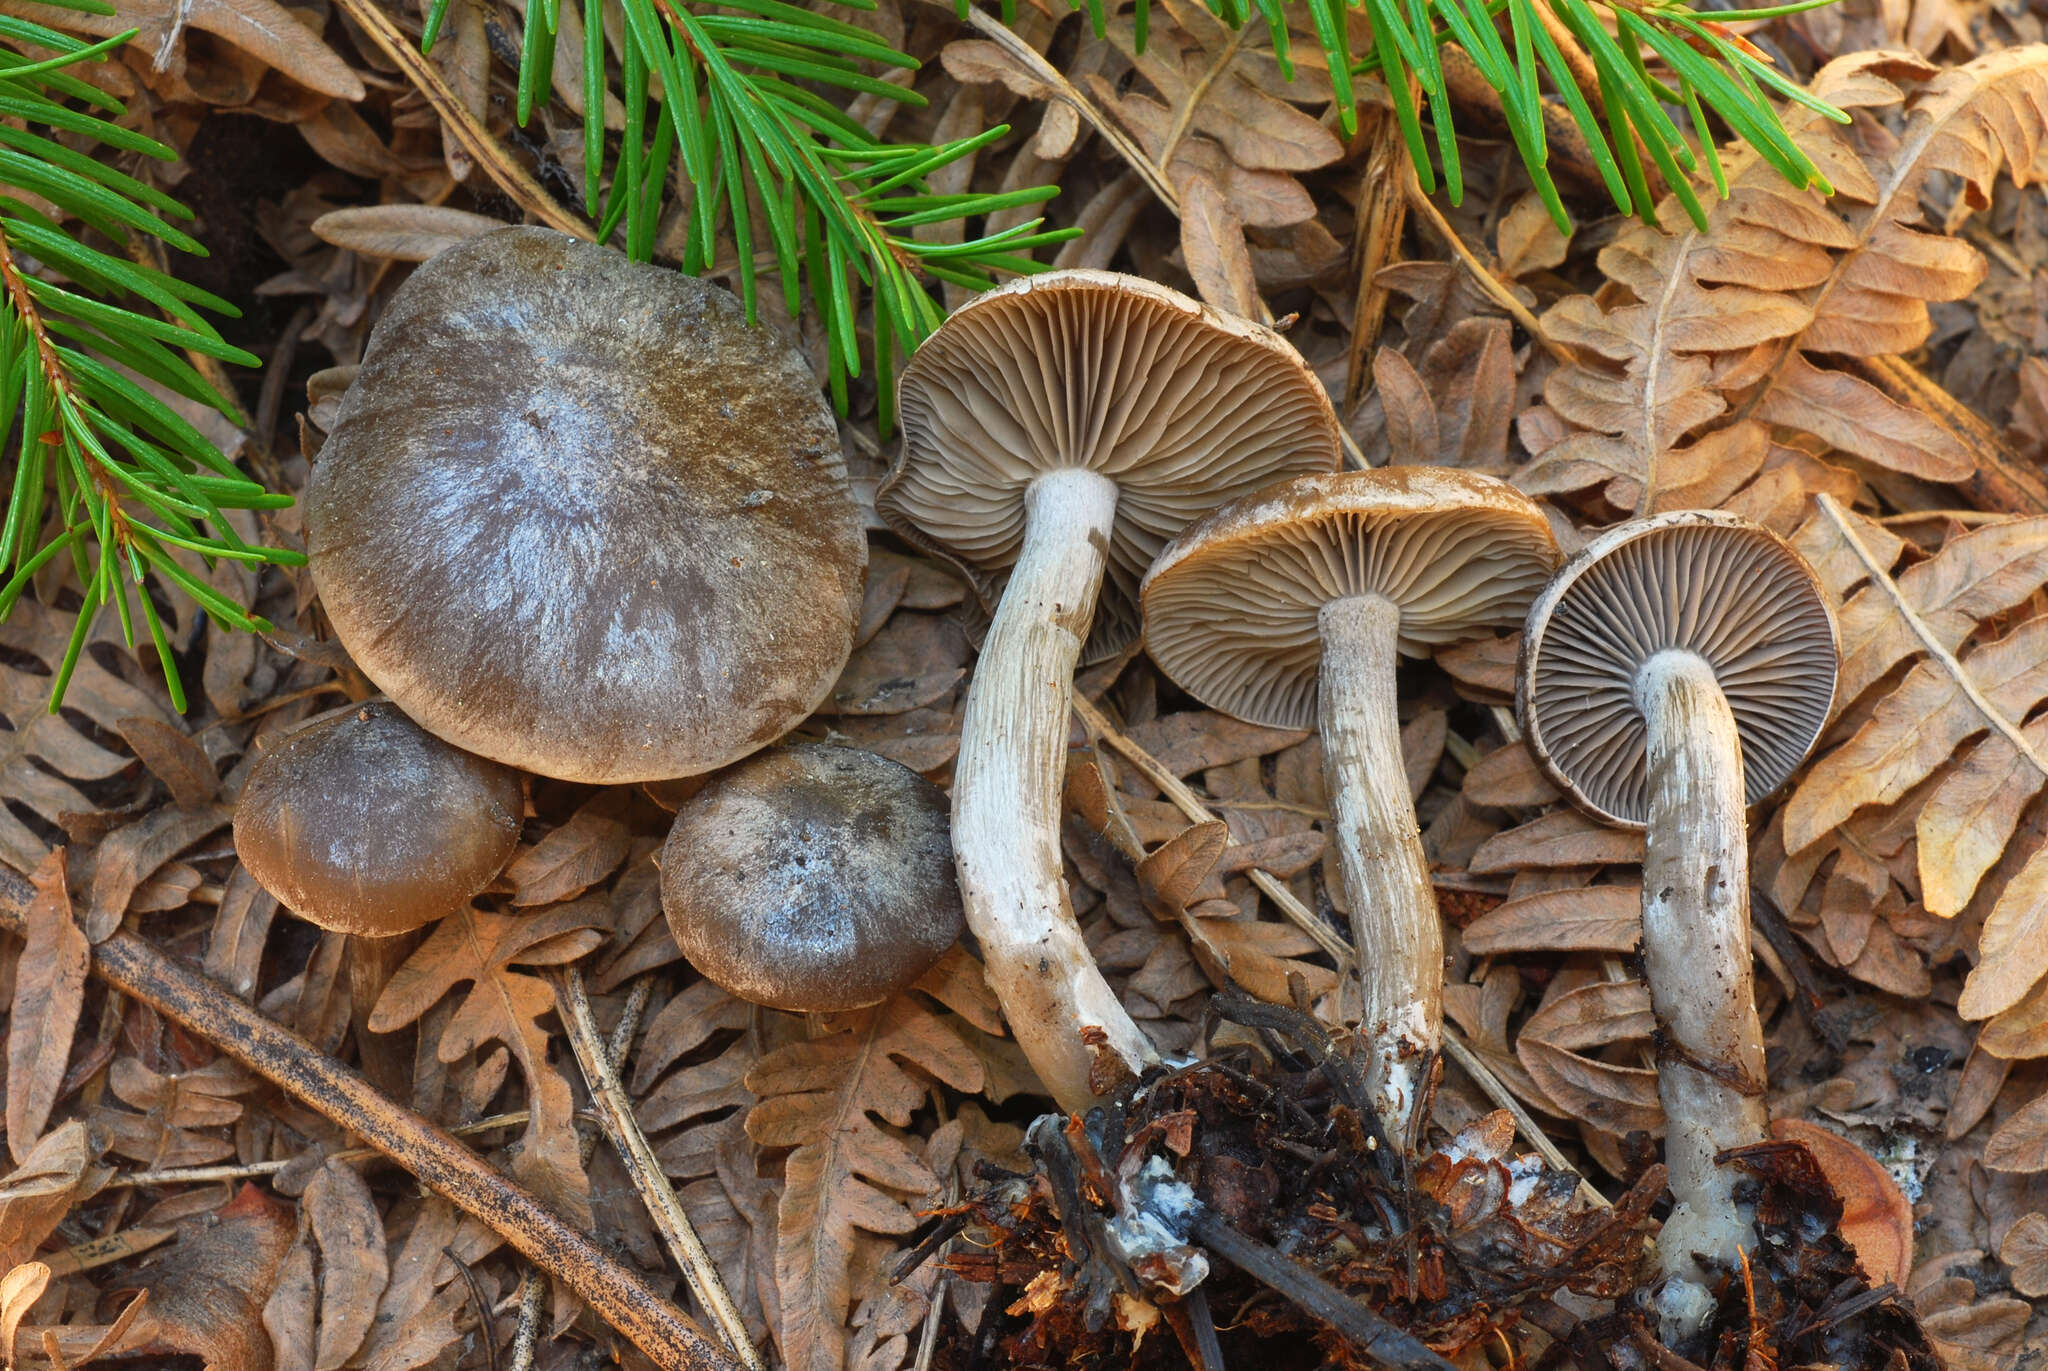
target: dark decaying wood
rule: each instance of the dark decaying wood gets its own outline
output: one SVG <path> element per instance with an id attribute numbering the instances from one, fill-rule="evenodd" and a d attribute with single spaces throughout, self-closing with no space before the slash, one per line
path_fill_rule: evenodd
<path id="1" fill-rule="evenodd" d="M 93 948 L 93 972 L 113 987 L 148 1004 L 401 1165 L 428 1187 L 500 1234 L 537 1268 L 561 1282 L 664 1371 L 741 1371 L 740 1363 L 715 1343 L 699 1325 L 639 1275 L 622 1265 L 532 1194 L 517 1185 L 443 1130 L 392 1100 L 351 1070 L 201 975 L 174 962 L 131 933 L 119 932 Z M 19 934 L 34 888 L 17 873 L 0 865 L 0 927 Z"/>

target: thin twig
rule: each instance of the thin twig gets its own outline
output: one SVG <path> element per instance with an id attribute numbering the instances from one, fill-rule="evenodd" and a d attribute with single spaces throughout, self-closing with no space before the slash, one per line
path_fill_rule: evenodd
<path id="1" fill-rule="evenodd" d="M 1134 741 L 1122 733 L 1084 696 L 1076 692 L 1073 707 L 1089 734 L 1121 755 L 1164 793 L 1192 823 L 1216 822 L 1216 816 L 1184 782 Z M 1340 978 L 1355 961 L 1350 947 L 1340 934 L 1306 907 L 1276 876 L 1254 867 L 1247 873 L 1254 884 L 1271 899 L 1286 917 L 1302 929 L 1335 961 Z"/>
<path id="2" fill-rule="evenodd" d="M 1402 173 L 1406 196 L 1410 207 L 1458 257 L 1484 292 L 1499 305 L 1561 365 L 1571 365 L 1577 360 L 1571 350 L 1549 336 L 1535 316 L 1494 273 L 1487 269 L 1416 181 L 1412 166 L 1406 166 Z"/>
<path id="3" fill-rule="evenodd" d="M 1278 1251 L 1248 1237 L 1214 1215 L 1205 1213 L 1194 1221 L 1191 1234 L 1211 1250 L 1340 1334 L 1377 1362 L 1396 1371 L 1455 1371 L 1455 1364 L 1438 1355 L 1416 1338 Z"/>
<path id="4" fill-rule="evenodd" d="M 520 163 L 478 122 L 443 76 L 373 0 L 340 0 L 340 7 L 371 39 L 439 114 L 446 132 L 499 187 L 507 196 L 546 225 L 587 242 L 594 237 L 591 227 L 558 203 Z"/>
<path id="5" fill-rule="evenodd" d="M 105 1189 L 136 1188 L 214 1183 L 257 1178 L 278 1174 L 293 1164 L 291 1160 L 272 1161 L 138 1171 L 115 1176 L 106 1183 Z M 453 1136 L 469 1136 L 502 1128 L 526 1126 L 530 1118 L 529 1112 L 521 1110 L 500 1113 L 446 1129 Z M 379 1149 L 363 1147 L 342 1150 L 327 1155 L 326 1160 L 345 1163 L 369 1160 L 393 1160 Z"/>
<path id="6" fill-rule="evenodd" d="M 765 1366 L 747 1331 L 745 1322 L 634 1115 L 631 1098 L 619 1080 L 610 1053 L 600 1039 L 580 970 L 572 965 L 555 978 L 557 1000 L 574 1054 L 582 1070 L 602 1126 L 620 1157 L 632 1183 L 702 1308 L 708 1312 L 731 1348 L 754 1371 L 765 1371 Z"/>
<path id="7" fill-rule="evenodd" d="M 539 1323 L 547 1283 L 532 1270 L 528 1270 L 521 1281 L 517 1319 L 506 1371 L 532 1371 L 539 1340 Z"/>
<path id="8" fill-rule="evenodd" d="M 118 932 L 92 948 L 93 973 L 117 990 L 142 1001 L 226 1055 L 266 1078 L 332 1123 L 362 1138 L 414 1174 L 428 1188 L 503 1236 L 513 1248 L 583 1299 L 596 1314 L 666 1371 L 739 1371 L 741 1364 L 653 1286 L 541 1201 L 437 1126 L 376 1090 L 360 1076 L 205 977 L 171 960 L 132 933 Z M 20 935 L 36 889 L 11 869 L 0 865 L 0 927 Z"/>

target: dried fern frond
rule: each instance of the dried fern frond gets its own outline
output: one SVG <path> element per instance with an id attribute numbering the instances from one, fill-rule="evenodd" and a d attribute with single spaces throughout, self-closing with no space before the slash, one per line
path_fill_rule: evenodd
<path id="1" fill-rule="evenodd" d="M 2023 186 L 2048 178 L 2048 44 L 1999 51 L 1943 73 L 1912 54 L 1867 53 L 1839 59 L 1815 76 L 1812 93 L 1843 107 L 1904 117 L 1896 136 L 1876 120 L 1845 130 L 1801 110 L 1787 118 L 1791 135 L 1836 186 L 1833 200 L 1792 186 L 1754 154 L 1730 151 L 1730 197 L 1711 211 L 1706 226 L 1666 234 L 1632 225 L 1599 255 L 1600 267 L 1623 292 L 1618 303 L 1570 296 L 1544 315 L 1545 330 L 1583 357 L 1548 378 L 1545 403 L 1577 432 L 1544 451 L 1517 479 L 1527 491 L 1558 494 L 1602 487 L 1609 502 L 1626 509 L 1656 509 L 1693 443 L 1753 421 L 1801 430 L 1848 454 L 1925 480 L 1958 480 L 1969 474 L 1973 460 L 1947 429 L 1824 359 L 1894 355 L 1918 347 L 1931 333 L 1928 303 L 1963 298 L 1986 270 L 1977 249 L 1947 234 L 1985 204 L 2001 172 Z M 1928 227 L 1922 195 L 1937 172 L 1955 177 L 1960 189 L 1943 223 Z"/>

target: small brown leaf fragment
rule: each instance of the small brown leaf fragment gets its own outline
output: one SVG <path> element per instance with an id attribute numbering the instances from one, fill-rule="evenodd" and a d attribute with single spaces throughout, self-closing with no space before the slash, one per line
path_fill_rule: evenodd
<path id="1" fill-rule="evenodd" d="M 2012 1287 L 2020 1295 L 2034 1300 L 2048 1294 L 2048 1214 L 2034 1211 L 2022 1215 L 2008 1230 L 1999 1250 L 2000 1260 L 2010 1267 Z"/>
<path id="2" fill-rule="evenodd" d="M 567 822 L 515 857 L 502 876 L 513 885 L 512 903 L 520 908 L 569 901 L 610 874 L 623 861 L 630 846 L 630 832 L 623 819 L 631 794 L 623 787 L 603 791 L 580 806 Z"/>
<path id="3" fill-rule="evenodd" d="M 118 721 L 117 727 L 122 737 L 149 771 L 165 784 L 175 804 L 187 807 L 199 807 L 219 797 L 221 781 L 211 759 L 192 736 L 153 716 L 134 716 Z"/>
<path id="4" fill-rule="evenodd" d="M 51 1269 L 41 1261 L 31 1261 L 14 1267 L 0 1277 L 0 1349 L 5 1349 L 5 1362 L 10 1371 L 15 1364 L 14 1347 L 17 1333 L 22 1321 L 47 1287 L 51 1277 Z"/>
<path id="5" fill-rule="evenodd" d="M 171 805 L 156 809 L 110 835 L 99 847 L 91 882 L 89 908 L 83 920 L 86 937 L 96 944 L 116 932 L 137 888 L 164 863 L 195 842 L 232 822 L 233 806 L 211 803 L 195 807 Z"/>
<path id="6" fill-rule="evenodd" d="M 1985 1144 L 1981 1163 L 1989 1170 L 2027 1174 L 2048 1171 L 2048 1093 L 2044 1093 L 2004 1120 Z"/>
<path id="7" fill-rule="evenodd" d="M 1229 842 L 1229 827 L 1218 820 L 1190 826 L 1139 862 L 1136 873 L 1142 897 L 1155 916 L 1168 920 L 1180 918 Z"/>
<path id="8" fill-rule="evenodd" d="M 7 1121 L 9 1151 L 18 1165 L 26 1162 L 42 1134 L 62 1084 L 82 1003 L 91 953 L 85 937 L 74 920 L 65 874 L 65 850 L 54 850 L 34 875 L 37 895 L 24 914 L 26 942 L 15 976 L 15 995 L 8 1026 Z"/>
<path id="9" fill-rule="evenodd" d="M 1197 173 L 1186 178 L 1180 188 L 1183 199 L 1180 234 L 1183 259 L 1202 299 L 1216 309 L 1247 318 L 1258 317 L 1257 288 L 1243 226 L 1222 191 L 1208 176 Z"/>
<path id="10" fill-rule="evenodd" d="M 344 1163 L 328 1159 L 307 1185 L 302 1201 L 321 1253 L 322 1281 L 316 1371 L 336 1371 L 354 1356 L 369 1328 L 389 1275 L 383 1224 L 369 1190 L 360 1175 Z"/>
<path id="11" fill-rule="evenodd" d="M 317 1286 L 312 1249 L 307 1242 L 296 1242 L 278 1270 L 277 1279 L 263 1309 L 263 1323 L 272 1340 L 275 1357 L 273 1371 L 313 1371 L 316 1336 L 320 1331 L 317 1320 Z"/>

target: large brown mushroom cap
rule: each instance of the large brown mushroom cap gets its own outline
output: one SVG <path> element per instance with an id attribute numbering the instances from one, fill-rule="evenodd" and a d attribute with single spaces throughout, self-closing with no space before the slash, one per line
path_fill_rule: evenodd
<path id="1" fill-rule="evenodd" d="M 1648 813 L 1647 736 L 1634 691 L 1643 663 L 1662 649 L 1696 652 L 1713 669 L 1740 735 L 1745 796 L 1754 805 L 1785 783 L 1810 751 L 1830 717 L 1838 668 L 1836 626 L 1828 596 L 1801 555 L 1769 531 L 1724 511 L 1681 511 L 1619 525 L 1590 541 L 1530 610 L 1522 650 L 1516 707 L 1535 757 L 1580 807 L 1611 824 L 1641 828 Z"/>
<path id="2" fill-rule="evenodd" d="M 1317 690 L 1323 651 L 1318 621 L 1325 604 L 1352 596 L 1376 593 L 1400 607 L 1399 650 L 1417 658 L 1485 629 L 1517 623 L 1559 560 L 1553 534 L 1540 510 L 1523 494 L 1493 478 L 1454 469 L 1391 467 L 1362 471 L 1294 477 L 1224 507 L 1181 533 L 1152 566 L 1142 590 L 1147 651 L 1167 674 L 1206 704 L 1248 721 L 1279 728 L 1312 729 L 1317 725 Z"/>
<path id="3" fill-rule="evenodd" d="M 1083 467 L 1115 480 L 1120 492 L 1105 584 L 1087 654 L 1092 660 L 1121 649 L 1135 636 L 1136 586 L 1160 547 L 1192 519 L 1283 474 L 1335 469 L 1339 455 L 1337 419 L 1323 387 L 1295 350 L 1270 329 L 1218 312 L 1149 280 L 1078 268 L 1021 278 L 971 300 L 922 344 L 898 384 L 902 452 L 877 497 L 878 512 L 898 531 L 959 564 L 991 610 L 1023 543 L 1026 488 L 1048 470 Z"/>
<path id="4" fill-rule="evenodd" d="M 680 809 L 662 853 L 662 901 L 672 933 L 686 958 L 714 983 L 749 1001 L 795 1012 L 839 1011 L 879 1003 L 912 984 L 958 939 L 963 923 L 944 792 L 901 764 L 863 750 L 821 744 L 768 750 L 717 777 Z"/>
<path id="5" fill-rule="evenodd" d="M 740 302 L 720 288 L 542 228 L 505 228 L 444 251 L 414 272 L 378 324 L 310 481 L 305 506 L 311 572 L 339 636 L 367 675 L 423 726 L 473 752 L 541 774 L 598 784 L 669 778 L 712 770 L 773 741 L 823 701 L 850 652 L 867 551 L 831 414 L 801 357 L 765 328 L 747 326 Z"/>
<path id="6" fill-rule="evenodd" d="M 511 858 L 518 841 L 524 807 L 519 773 L 451 746 L 421 728 L 387 700 L 374 700 L 321 715 L 274 743 L 251 767 L 237 805 L 233 828 L 238 857 L 256 880 L 298 916 L 329 930 L 375 938 L 408 932 L 454 911 L 490 882 Z"/>

